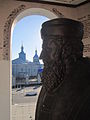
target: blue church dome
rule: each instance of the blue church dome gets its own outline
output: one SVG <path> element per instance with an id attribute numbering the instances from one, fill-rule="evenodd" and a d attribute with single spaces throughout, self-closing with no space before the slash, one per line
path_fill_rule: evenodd
<path id="1" fill-rule="evenodd" d="M 37 50 L 35 50 L 35 53 L 34 58 L 39 58 L 37 54 Z"/>
<path id="2" fill-rule="evenodd" d="M 39 55 L 35 54 L 34 58 L 38 58 L 38 56 Z"/>
<path id="3" fill-rule="evenodd" d="M 37 54 L 37 50 L 35 50 L 35 54 L 33 58 L 33 62 L 39 62 L 39 58 Z"/>
<path id="4" fill-rule="evenodd" d="M 21 48 L 21 52 L 19 54 L 19 58 L 23 60 L 25 63 L 26 59 L 26 54 L 24 52 L 24 48 L 22 44 Z"/>

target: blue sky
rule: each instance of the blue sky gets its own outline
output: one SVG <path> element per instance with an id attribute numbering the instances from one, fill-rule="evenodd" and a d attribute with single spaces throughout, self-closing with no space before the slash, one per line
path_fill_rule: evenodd
<path id="1" fill-rule="evenodd" d="M 21 50 L 21 46 L 23 43 L 25 54 L 26 52 L 26 56 L 27 60 L 32 61 L 33 59 L 33 57 L 35 53 L 35 49 L 37 49 L 38 55 L 40 55 L 42 48 L 42 41 L 40 33 L 40 31 L 42 23 L 48 20 L 49 19 L 44 16 L 34 15 L 30 16 L 25 17 L 18 22 L 15 27 L 13 32 L 12 41 L 12 59 L 16 59 L 18 56 L 18 54 Z"/>

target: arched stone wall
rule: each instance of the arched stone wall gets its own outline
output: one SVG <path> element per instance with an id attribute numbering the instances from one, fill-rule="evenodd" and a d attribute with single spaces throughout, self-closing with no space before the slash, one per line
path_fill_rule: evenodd
<path id="1" fill-rule="evenodd" d="M 0 105 L 2 109 L 0 109 L 0 119 L 5 120 L 12 120 L 12 87 L 12 73 L 11 56 L 11 46 L 12 42 L 11 37 L 12 39 L 12 34 L 15 24 L 21 19 L 25 16 L 30 15 L 42 15 L 48 17 L 50 19 L 52 19 L 58 17 L 63 17 L 64 14 L 65 14 L 66 17 L 66 12 L 64 13 L 64 7 L 61 7 L 60 11 L 58 6 L 58 9 L 57 6 L 37 4 L 31 3 L 23 3 L 15 1 L 4 1 L 3 0 L 2 5 L 0 8 L 2 12 L 0 19 L 1 18 L 2 18 L 1 21 L 0 26 L 1 31 L 0 32 L 1 37 L 0 40 L 0 69 L 0 88 Z M 3 115 L 2 113 L 3 111 Z"/>
<path id="2" fill-rule="evenodd" d="M 7 21 L 5 22 L 3 34 L 3 40 L 4 38 L 3 43 L 3 60 L 9 60 L 10 58 L 10 44 L 11 34 L 11 30 L 13 22 L 16 17 L 19 13 L 25 9 L 25 5 L 20 5 L 20 6 L 12 11 L 7 18 Z"/>
<path id="3" fill-rule="evenodd" d="M 13 27 L 14 24 L 15 26 L 16 21 L 20 20 L 21 18 L 25 16 L 25 14 L 28 15 L 35 15 L 35 14 L 39 15 L 43 15 L 50 18 L 50 19 L 58 17 L 62 17 L 64 16 L 66 17 L 75 19 L 76 17 L 76 13 L 74 11 L 76 10 L 72 8 L 62 6 L 52 5 L 45 4 L 39 3 L 28 2 L 12 1 L 6 1 L 4 2 L 3 0 L 2 5 L 3 6 L 4 6 L 3 10 L 2 11 L 3 15 L 2 13 L 1 17 L 4 17 L 4 20 L 2 20 L 2 24 L 3 34 L 1 30 L 1 33 L 2 34 L 1 41 L 2 41 L 0 45 L 0 60 L 10 60 L 10 51 L 9 47 L 10 49 L 11 33 L 12 33 L 14 25 Z M 75 13 L 74 15 L 71 13 L 73 12 Z M 72 9 L 72 12 L 70 10 Z M 11 30 L 12 27 L 12 31 Z"/>
<path id="4" fill-rule="evenodd" d="M 53 8 L 53 12 L 50 11 L 45 9 L 39 8 L 32 8 L 26 9 L 26 6 L 24 5 L 20 5 L 19 7 L 13 10 L 12 11 L 7 18 L 7 21 L 5 22 L 3 36 L 4 36 L 3 45 L 3 60 L 10 60 L 10 52 L 11 54 L 10 49 L 10 42 L 12 37 L 12 33 L 15 25 L 19 20 L 26 16 L 33 15 L 40 15 L 45 16 L 50 19 L 53 19 L 59 17 L 64 17 L 64 15 L 57 10 L 58 9 Z"/>

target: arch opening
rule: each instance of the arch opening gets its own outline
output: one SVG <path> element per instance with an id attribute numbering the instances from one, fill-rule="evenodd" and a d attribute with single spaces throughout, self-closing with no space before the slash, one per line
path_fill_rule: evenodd
<path id="1" fill-rule="evenodd" d="M 37 16 L 43 16 L 44 17 L 44 16 L 48 18 L 47 21 L 48 19 L 52 19 L 58 17 L 51 12 L 47 10 L 45 10 L 40 8 L 31 8 L 31 9 L 28 9 L 24 11 L 17 16 L 12 25 L 12 29 L 11 29 L 11 44 L 14 45 L 12 44 L 13 43 L 13 39 L 12 38 L 13 38 L 13 32 L 17 23 L 18 24 L 19 21 L 23 19 L 27 16 L 29 17 L 29 16 L 34 16 L 37 15 Z M 13 100 L 12 103 L 13 103 L 13 108 L 14 108 L 14 110 L 12 111 L 12 114 L 13 114 L 13 111 L 15 112 L 15 109 L 17 109 L 17 113 L 21 106 L 19 105 L 19 103 L 15 103 L 15 100 L 16 100 L 16 102 L 17 102 L 18 94 L 20 95 L 19 93 L 21 92 L 21 98 L 22 98 L 22 100 L 24 102 L 24 100 L 23 97 L 25 98 L 25 94 L 26 96 L 29 96 L 27 95 L 29 90 L 29 91 L 30 94 L 30 89 L 28 89 L 29 88 L 29 85 L 25 85 L 28 86 L 27 88 L 25 87 L 25 88 L 22 87 L 23 85 L 20 87 L 20 85 L 17 85 L 15 87 L 17 87 L 17 86 L 21 88 L 17 88 L 16 90 L 15 89 L 12 89 L 12 93 L 13 93 L 14 97 L 12 96 L 13 99 L 12 99 Z M 41 86 L 40 85 L 39 86 L 37 85 L 37 86 L 34 86 L 32 88 L 30 87 L 32 89 L 35 91 L 35 90 L 38 90 L 37 94 L 39 94 Z M 28 118 L 28 115 L 30 115 L 30 119 L 32 119 L 32 115 L 31 114 L 35 114 L 35 105 L 36 103 L 35 102 L 32 110 L 33 112 L 28 114 L 28 115 L 26 114 Z M 28 106 L 26 105 L 24 106 L 24 105 L 22 105 L 23 106 L 23 108 L 26 108 L 27 109 L 27 108 L 30 108 L 33 105 L 29 104 L 30 102 L 29 101 L 30 99 L 26 98 L 26 101 L 28 101 Z M 14 64 L 14 67 L 19 69 L 20 68 L 20 65 L 19 65 L 19 68 L 18 65 L 16 65 Z M 26 81 L 25 82 L 26 82 L 26 84 L 28 84 L 27 81 L 29 76 L 26 75 Z M 21 71 L 22 73 L 25 72 L 24 69 L 21 67 Z M 22 50 L 22 47 L 25 47 L 23 46 L 25 43 L 23 43 L 23 45 L 21 46 L 21 52 L 23 51 L 23 52 L 25 52 Z M 19 41 L 19 44 L 22 43 L 22 41 Z M 33 99 L 33 96 L 31 100 L 35 101 L 36 99 L 35 100 Z M 13 79 L 15 81 L 15 77 L 12 76 L 13 77 Z M 15 92 L 17 96 L 16 96 L 17 98 L 15 98 Z M 28 68 L 29 73 L 31 70 Z M 13 67 L 12 67 L 12 73 L 13 73 Z M 35 46 L 34 46 L 34 49 L 37 49 L 37 48 L 35 48 Z M 36 53 L 37 51 L 35 51 L 35 54 L 38 54 Z M 23 66 L 26 69 L 26 65 L 25 66 Z M 20 99 L 18 99 L 19 101 L 18 102 L 20 102 Z M 20 49 L 20 45 L 19 45 L 19 49 Z M 20 57 L 20 53 L 19 53 L 19 57 Z M 16 108 L 16 104 L 18 104 Z M 22 111 L 26 109 L 22 109 Z M 22 77 L 22 74 L 20 73 L 19 75 L 21 74 Z M 42 46 L 42 43 L 41 43 L 41 46 Z M 12 51 L 12 48 L 11 48 L 11 51 Z M 13 82 L 13 84 L 16 84 Z M 15 116 L 12 116 L 12 117 L 15 117 Z M 30 110 L 29 112 L 31 112 Z M 36 116 L 34 115 L 34 117 Z M 14 119 L 12 118 L 12 120 Z M 18 42 L 18 41 L 15 41 Z M 39 53 L 40 56 L 40 53 Z M 40 76 L 37 76 L 40 77 Z M 20 80 L 21 83 L 21 80 Z M 43 22 L 44 22 L 45 20 Z M 40 36 L 40 34 L 39 35 Z M 27 42 L 27 40 L 26 41 Z M 41 82 L 39 81 L 39 82 Z M 24 91 L 22 92 L 22 91 Z M 33 94 L 31 93 L 31 94 Z M 23 96 L 22 95 L 23 94 Z M 36 97 L 34 96 L 34 97 Z M 16 119 L 18 119 L 16 118 Z M 34 29 L 34 28 L 33 28 Z M 34 33 L 33 33 L 34 34 Z M 35 38 L 36 39 L 36 38 Z M 38 41 L 38 40 L 37 40 Z M 37 47 L 37 46 L 36 47 Z M 41 52 L 41 51 L 40 52 Z M 12 53 L 12 52 L 11 52 Z M 11 56 L 11 55 L 10 55 Z M 22 55 L 21 55 L 22 56 Z M 13 58 L 14 58 L 14 57 Z M 36 60 L 36 59 L 35 59 Z M 15 62 L 15 61 L 14 62 Z M 40 78 L 39 78 L 40 79 Z M 11 79 L 12 80 L 12 79 Z M 18 80 L 18 79 L 17 80 Z M 12 82 L 11 82 L 12 83 Z M 31 106 L 30 105 L 31 105 Z M 24 115 L 24 114 L 23 114 Z M 14 118 L 15 119 L 15 118 Z M 34 119 L 34 118 L 33 118 Z"/>

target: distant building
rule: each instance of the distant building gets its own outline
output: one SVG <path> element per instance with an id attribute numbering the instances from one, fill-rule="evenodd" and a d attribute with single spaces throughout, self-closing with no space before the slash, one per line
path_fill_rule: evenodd
<path id="1" fill-rule="evenodd" d="M 40 64 L 39 59 L 37 52 L 37 50 L 35 50 L 35 54 L 33 58 L 33 62 L 31 62 L 27 60 L 26 59 L 26 53 L 24 53 L 24 48 L 22 44 L 21 48 L 21 52 L 19 54 L 19 58 L 12 60 L 12 76 L 17 79 L 18 78 L 28 78 L 26 77 L 31 78 L 32 78 L 38 75 L 39 71 L 43 69 L 43 64 Z"/>

